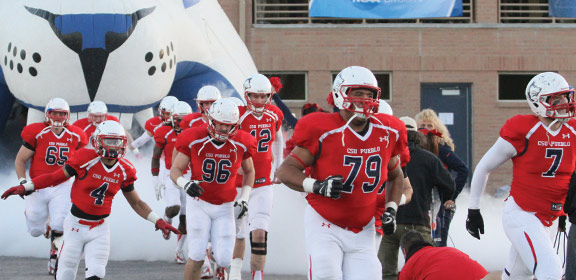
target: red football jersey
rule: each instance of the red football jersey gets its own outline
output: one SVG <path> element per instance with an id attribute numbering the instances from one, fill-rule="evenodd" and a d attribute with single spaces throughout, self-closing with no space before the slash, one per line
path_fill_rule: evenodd
<path id="1" fill-rule="evenodd" d="M 317 180 L 323 180 L 332 175 L 341 175 L 344 179 L 342 197 L 336 200 L 312 193 L 307 195 L 308 202 L 323 218 L 341 227 L 353 230 L 359 230 L 370 222 L 375 213 L 378 190 L 387 179 L 390 158 L 401 153 L 407 147 L 407 135 L 405 125 L 397 118 L 383 114 L 379 114 L 369 120 L 370 124 L 363 135 L 353 131 L 339 113 L 312 113 L 300 119 L 297 124 L 293 136 L 296 145 L 307 149 L 316 159 L 312 165 L 311 177 Z"/>
<path id="2" fill-rule="evenodd" d="M 179 134 L 171 126 L 165 125 L 167 126 L 162 126 L 157 129 L 154 134 L 154 139 L 156 144 L 159 148 L 163 149 L 163 153 L 165 165 L 166 169 L 170 170 L 172 163 L 172 157 L 177 138 Z"/>
<path id="3" fill-rule="evenodd" d="M 28 148 L 34 150 L 34 154 L 31 160 L 29 173 L 31 178 L 47 173 L 51 173 L 62 168 L 68 159 L 70 153 L 86 145 L 88 141 L 85 133 L 79 128 L 73 125 L 68 125 L 64 127 L 63 131 L 60 135 L 56 135 L 46 123 L 34 123 L 24 127 L 21 133 L 21 137 Z"/>
<path id="4" fill-rule="evenodd" d="M 183 117 L 182 121 L 180 123 L 180 127 L 183 129 L 201 126 L 207 123 L 202 116 L 202 113 L 198 112 L 196 112 L 187 115 Z"/>
<path id="5" fill-rule="evenodd" d="M 145 124 L 145 130 L 151 134 L 154 135 L 155 130 L 160 127 L 165 123 L 163 121 L 158 115 L 147 120 Z"/>
<path id="6" fill-rule="evenodd" d="M 240 129 L 249 133 L 257 139 L 257 148 L 256 153 L 253 158 L 254 166 L 256 172 L 255 177 L 254 188 L 269 185 L 271 185 L 271 177 L 273 157 L 272 150 L 272 144 L 275 139 L 277 131 L 281 129 L 283 117 L 283 114 L 279 108 L 271 104 L 266 109 L 261 117 L 257 117 L 249 110 L 244 106 L 239 106 L 240 114 Z"/>
<path id="7" fill-rule="evenodd" d="M 84 118 L 77 120 L 73 125 L 78 127 L 83 130 L 88 138 L 89 143 L 92 143 L 93 133 L 95 132 L 96 126 L 87 118 Z M 114 116 L 110 115 L 106 115 L 106 120 L 109 120 L 114 121 L 120 123 L 119 119 Z"/>
<path id="8" fill-rule="evenodd" d="M 136 170 L 132 164 L 126 159 L 122 158 L 113 166 L 109 168 L 103 164 L 100 158 L 93 149 L 81 149 L 72 154 L 67 164 L 75 170 L 77 174 L 71 190 L 71 199 L 73 204 L 85 213 L 98 216 L 110 214 L 113 199 L 117 192 L 122 188 L 128 187 L 136 181 Z"/>
<path id="9" fill-rule="evenodd" d="M 223 144 L 218 145 L 212 141 L 205 126 L 188 129 L 181 133 L 176 142 L 176 149 L 180 152 L 190 157 L 190 165 L 192 172 L 192 180 L 200 180 L 204 181 L 199 185 L 205 190 L 199 198 L 212 204 L 219 205 L 224 203 L 233 201 L 237 192 L 235 186 L 235 182 L 238 170 L 241 166 L 242 160 L 252 157 L 256 149 L 256 140 L 249 134 L 243 131 L 239 130 L 233 138 Z"/>
<path id="10" fill-rule="evenodd" d="M 513 164 L 513 180 L 511 184 L 511 195 L 523 210 L 540 214 L 549 217 L 542 222 L 564 214 L 563 207 L 566 198 L 571 176 L 576 166 L 576 120 L 570 119 L 566 124 L 562 125 L 560 130 L 555 132 L 551 131 L 534 115 L 520 115 L 510 118 L 501 129 L 500 136 L 514 146 L 517 152 L 516 156 L 512 158 Z"/>

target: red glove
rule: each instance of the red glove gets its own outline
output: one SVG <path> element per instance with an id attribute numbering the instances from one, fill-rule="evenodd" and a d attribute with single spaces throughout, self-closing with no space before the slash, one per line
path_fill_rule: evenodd
<path id="1" fill-rule="evenodd" d="M 275 93 L 278 93 L 282 87 L 283 87 L 279 77 L 272 77 L 269 79 L 271 83 L 275 90 Z"/>
<path id="2" fill-rule="evenodd" d="M 160 230 L 164 233 L 162 234 L 168 234 L 170 231 L 176 234 L 181 234 L 179 230 L 175 228 L 168 223 L 166 222 L 162 219 L 158 219 L 155 224 L 156 230 Z"/>
<path id="3" fill-rule="evenodd" d="M 15 195 L 19 195 L 22 199 L 26 192 L 25 188 L 23 185 L 19 185 L 19 186 L 12 187 L 10 188 L 2 194 L 1 198 L 5 200 L 7 198 L 10 196 Z"/>

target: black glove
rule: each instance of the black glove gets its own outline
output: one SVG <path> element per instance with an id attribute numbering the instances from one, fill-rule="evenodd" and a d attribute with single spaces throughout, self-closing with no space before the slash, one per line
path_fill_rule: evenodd
<path id="1" fill-rule="evenodd" d="M 185 185 L 184 189 L 189 196 L 194 197 L 199 197 L 203 192 L 204 191 L 202 187 L 200 187 L 199 182 L 201 181 L 190 181 Z"/>
<path id="2" fill-rule="evenodd" d="M 396 215 L 396 211 L 393 207 L 388 207 L 383 214 L 381 218 L 382 220 L 382 228 L 383 232 L 385 235 L 389 235 L 394 234 L 394 233 L 396 229 L 396 223 L 395 219 Z"/>
<path id="3" fill-rule="evenodd" d="M 313 192 L 320 195 L 331 198 L 336 199 L 340 198 L 343 187 L 342 181 L 343 177 L 338 175 L 334 176 L 331 176 L 322 181 L 318 181 L 314 182 L 313 188 Z"/>
<path id="4" fill-rule="evenodd" d="M 559 217 L 558 230 L 560 232 L 566 232 L 566 222 L 567 216 L 561 216 Z"/>
<path id="5" fill-rule="evenodd" d="M 484 234 L 484 225 L 482 216 L 479 209 L 468 209 L 468 217 L 466 221 L 466 227 L 468 232 L 474 237 L 480 240 L 480 234 Z"/>
<path id="6" fill-rule="evenodd" d="M 248 205 L 247 201 L 243 200 L 239 200 L 234 203 L 234 207 L 238 207 L 239 209 L 238 214 L 239 212 L 237 219 L 241 219 L 242 218 L 247 214 L 248 210 Z"/>

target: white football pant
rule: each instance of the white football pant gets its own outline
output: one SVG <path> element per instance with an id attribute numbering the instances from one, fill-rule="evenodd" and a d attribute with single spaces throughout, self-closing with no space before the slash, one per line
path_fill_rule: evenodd
<path id="1" fill-rule="evenodd" d="M 28 232 L 34 237 L 40 236 L 46 232 L 46 226 L 49 218 L 51 230 L 62 231 L 64 221 L 71 208 L 71 202 L 70 193 L 72 184 L 74 180 L 69 180 L 57 186 L 43 189 L 34 192 L 30 195 L 25 197 L 25 205 L 26 203 L 25 213 Z"/>

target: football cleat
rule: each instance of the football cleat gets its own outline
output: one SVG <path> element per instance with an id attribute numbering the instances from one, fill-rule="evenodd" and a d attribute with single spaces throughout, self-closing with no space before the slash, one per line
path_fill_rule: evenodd
<path id="1" fill-rule="evenodd" d="M 227 268 L 222 267 L 218 267 L 216 271 L 216 279 L 219 280 L 228 280 L 228 275 L 226 269 Z"/>
<path id="2" fill-rule="evenodd" d="M 178 264 L 185 264 L 186 262 L 186 258 L 185 258 L 183 250 L 179 250 L 176 252 L 175 261 Z"/>

